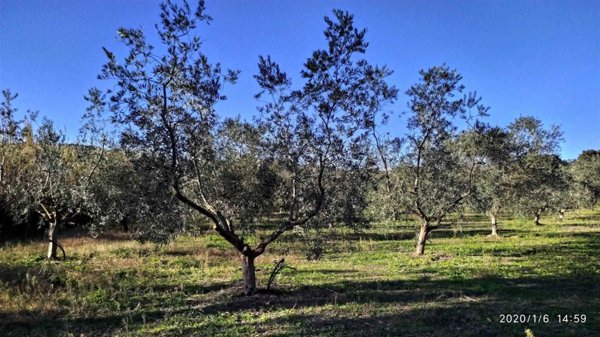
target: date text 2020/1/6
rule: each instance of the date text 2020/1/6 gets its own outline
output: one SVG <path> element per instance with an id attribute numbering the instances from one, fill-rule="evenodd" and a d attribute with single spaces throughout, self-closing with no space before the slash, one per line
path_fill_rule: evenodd
<path id="1" fill-rule="evenodd" d="M 551 314 L 500 314 L 499 323 L 511 323 L 515 324 L 526 323 L 549 323 L 551 319 Z M 565 314 L 559 314 L 555 316 L 559 323 L 573 323 L 577 324 L 586 322 L 587 318 L 585 314 L 575 314 L 571 315 Z"/>
<path id="2" fill-rule="evenodd" d="M 499 323 L 515 323 L 517 324 L 522 323 L 550 323 L 550 314 L 500 314 L 500 318 Z"/>

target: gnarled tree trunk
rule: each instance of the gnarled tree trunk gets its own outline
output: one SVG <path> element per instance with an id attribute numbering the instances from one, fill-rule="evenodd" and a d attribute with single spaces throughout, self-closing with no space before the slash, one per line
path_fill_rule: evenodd
<path id="1" fill-rule="evenodd" d="M 427 237 L 430 230 L 428 221 L 424 221 L 421 225 L 420 229 L 417 243 L 415 253 L 415 255 L 420 256 L 424 254 Z"/>
<path id="2" fill-rule="evenodd" d="M 497 236 L 498 235 L 497 230 L 497 217 L 495 213 L 494 212 L 490 212 L 491 225 L 492 231 L 491 235 L 493 236 Z"/>
<path id="3" fill-rule="evenodd" d="M 49 259 L 57 259 L 57 250 L 56 229 L 57 225 L 56 221 L 49 223 L 48 233 L 48 237 L 49 243 L 47 257 Z"/>
<path id="4" fill-rule="evenodd" d="M 539 212 L 535 212 L 534 215 L 535 215 L 534 222 L 536 226 L 541 226 L 540 220 L 541 218 L 541 211 L 537 211 Z"/>
<path id="5" fill-rule="evenodd" d="M 255 257 L 242 254 L 240 256 L 242 264 L 242 271 L 244 283 L 244 295 L 249 296 L 255 293 L 256 287 L 256 278 L 255 267 L 254 263 Z"/>

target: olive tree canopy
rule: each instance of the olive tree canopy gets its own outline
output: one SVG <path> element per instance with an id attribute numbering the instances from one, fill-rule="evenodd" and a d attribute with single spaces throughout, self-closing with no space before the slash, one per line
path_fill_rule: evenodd
<path id="1" fill-rule="evenodd" d="M 224 98 L 223 85 L 236 82 L 238 71 L 223 70 L 220 64 L 210 62 L 203 52 L 201 40 L 195 33 L 198 23 L 211 21 L 201 0 L 194 12 L 185 1 L 182 6 L 167 1 L 161 5 L 161 22 L 155 26 L 162 45 L 156 47 L 149 44 L 143 30 L 120 28 L 118 32 L 122 42 L 129 48 L 129 54 L 119 62 L 116 55 L 105 49 L 108 60 L 98 77 L 116 83 L 116 89 L 106 91 L 113 117 L 122 130 L 121 146 L 132 159 L 142 161 L 155 180 L 170 187 L 170 193 L 183 204 L 209 219 L 215 231 L 240 253 L 246 295 L 252 294 L 256 287 L 254 259 L 265 252 L 268 245 L 296 226 L 324 224 L 323 216 L 339 220 L 341 215 L 353 221 L 359 218 L 360 194 L 341 193 L 351 182 L 344 178 L 368 165 L 364 148 L 367 141 L 363 130 L 369 127 L 375 111 L 371 106 L 372 102 L 390 98 L 394 92 L 384 81 L 390 70 L 372 66 L 358 56 L 366 51 L 367 44 L 364 40 L 365 31 L 354 28 L 352 15 L 341 11 L 334 11 L 334 18 L 325 18 L 327 49 L 318 50 L 307 60 L 301 74 L 305 83 L 300 89 L 292 90 L 290 80 L 269 57 L 260 57 L 257 79 L 263 94 L 271 100 L 262 106 L 259 124 L 220 118 L 214 106 Z M 257 243 L 251 244 L 244 236 L 245 230 L 257 222 L 257 214 L 270 212 L 275 209 L 281 210 L 287 215 L 269 235 L 259 237 Z M 344 205 L 344 211 L 331 211 L 334 205 Z"/>
<path id="2" fill-rule="evenodd" d="M 475 140 L 482 132 L 480 124 L 475 122 L 475 117 L 487 115 L 488 108 L 480 103 L 481 98 L 474 93 L 464 93 L 465 87 L 461 82 L 462 76 L 445 65 L 420 71 L 421 78 L 419 82 L 410 87 L 406 93 L 409 97 L 406 141 L 396 154 L 400 158 L 399 164 L 395 169 L 398 174 L 397 184 L 393 190 L 402 208 L 417 218 L 420 223 L 420 227 L 415 255 L 423 255 L 427 238 L 430 232 L 439 227 L 448 214 L 464 203 L 472 192 L 473 188 L 475 172 L 481 161 L 481 152 Z"/>

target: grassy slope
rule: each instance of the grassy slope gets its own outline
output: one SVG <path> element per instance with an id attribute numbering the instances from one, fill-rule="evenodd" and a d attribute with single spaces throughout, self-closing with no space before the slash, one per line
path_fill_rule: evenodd
<path id="1" fill-rule="evenodd" d="M 277 280 L 278 295 L 262 293 L 249 298 L 240 297 L 240 266 L 236 254 L 215 234 L 180 238 L 175 242 L 159 249 L 113 236 L 97 239 L 75 237 L 62 240 L 71 258 L 66 262 L 46 262 L 41 257 L 45 251 L 45 242 L 8 244 L 0 248 L 0 335 L 71 336 L 172 336 L 177 335 L 226 336 L 524 336 L 528 327 L 535 336 L 597 336 L 600 326 L 600 213 L 569 213 L 564 222 L 550 222 L 541 228 L 520 220 L 501 222 L 501 239 L 487 237 L 488 225 L 483 222 L 471 222 L 436 232 L 423 258 L 413 258 L 414 227 L 378 225 L 362 234 L 346 233 L 330 243 L 326 258 L 316 262 L 307 261 L 292 235 L 273 245 L 268 254 L 257 260 L 259 284 L 266 282 L 274 259 L 284 256 L 296 270 L 285 269 Z M 550 323 L 500 324 L 500 314 L 550 314 Z M 556 314 L 586 314 L 586 324 L 558 323 Z"/>

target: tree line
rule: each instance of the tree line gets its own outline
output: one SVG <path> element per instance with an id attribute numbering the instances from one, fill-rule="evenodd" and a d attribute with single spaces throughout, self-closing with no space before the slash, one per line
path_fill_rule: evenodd
<path id="1" fill-rule="evenodd" d="M 366 30 L 355 27 L 352 14 L 338 10 L 325 19 L 325 48 L 315 50 L 305 61 L 297 85 L 270 56 L 259 56 L 256 79 L 261 91 L 255 95 L 260 105 L 253 119 L 221 118 L 214 106 L 225 98 L 223 86 L 234 85 L 240 73 L 209 61 L 196 34 L 198 24 L 211 22 L 202 0 L 196 8 L 167 1 L 161 4 L 160 22 L 155 26 L 160 46 L 151 45 L 142 29 L 119 28 L 117 35 L 129 52 L 121 58 L 104 47 L 107 59 L 98 76 L 107 89 L 91 88 L 85 98 L 89 103 L 76 142 L 68 143 L 51 121 L 30 110 L 17 120 L 16 94 L 4 89 L 0 112 L 0 235 L 44 229 L 49 242 L 47 258 L 54 259 L 67 254 L 56 237 L 61 226 L 82 226 L 95 233 L 111 227 L 135 228 L 137 239 L 163 243 L 183 232 L 193 231 L 200 224 L 210 227 L 240 253 L 245 295 L 256 290 L 255 260 L 284 233 L 298 229 L 315 237 L 306 247 L 307 255 L 319 256 L 318 236 L 332 226 L 348 226 L 359 230 L 374 221 L 414 218 L 417 222 L 415 255 L 423 255 L 429 233 L 447 225 L 448 215 L 467 210 L 489 214 L 492 235 L 498 235 L 498 219 L 505 214 L 519 213 L 531 216 L 539 226 L 542 213 L 596 205 L 600 197 L 600 150 L 586 150 L 575 160 L 567 163 L 558 156 L 563 134 L 557 126 L 546 127 L 535 117 L 521 116 L 504 128 L 484 122 L 490 111 L 475 91 L 467 91 L 458 72 L 444 64 L 420 71 L 418 81 L 406 90 L 407 111 L 396 116 L 386 110 L 398 99 L 400 90 L 388 81 L 392 69 L 371 64 L 363 57 L 367 49 Z M 406 133 L 383 132 L 391 118 L 400 118 L 406 125 Z M 262 229 L 256 241 L 247 238 L 258 229 Z M 266 218 L 272 226 L 263 226 Z"/>

